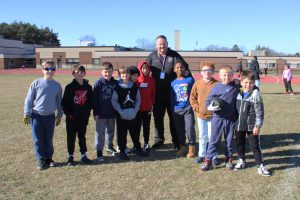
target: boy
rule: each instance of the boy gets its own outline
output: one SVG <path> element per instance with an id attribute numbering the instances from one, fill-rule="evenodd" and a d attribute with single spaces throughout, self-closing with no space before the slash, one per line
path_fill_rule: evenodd
<path id="1" fill-rule="evenodd" d="M 214 63 L 208 61 L 204 61 L 200 63 L 200 68 L 202 79 L 196 81 L 196 82 L 193 86 L 190 97 L 190 103 L 195 113 L 196 113 L 199 130 L 199 147 L 198 156 L 195 160 L 195 163 L 200 163 L 204 161 L 206 156 L 208 142 L 211 135 L 211 121 L 213 113 L 211 111 L 207 111 L 205 103 L 208 96 L 211 90 L 218 82 L 217 80 L 213 78 L 214 71 L 215 67 Z M 215 166 L 220 164 L 217 155 L 212 159 L 212 164 Z"/>
<path id="2" fill-rule="evenodd" d="M 186 153 L 186 149 L 185 145 L 186 139 L 186 134 L 189 141 L 189 145 L 187 157 L 189 158 L 193 158 L 195 153 L 195 139 L 196 135 L 194 126 L 195 124 L 194 114 L 191 106 L 189 100 L 190 93 L 193 85 L 195 81 L 194 81 L 193 77 L 185 77 L 186 72 L 185 63 L 179 60 L 175 62 L 174 69 L 175 74 L 176 72 L 177 78 L 171 82 L 171 106 L 173 113 L 174 120 L 177 134 L 179 143 L 179 148 L 176 153 L 177 155 L 182 156 Z"/>
<path id="3" fill-rule="evenodd" d="M 237 97 L 236 106 L 239 115 L 238 119 L 236 123 L 236 136 L 237 142 L 238 162 L 235 166 L 235 170 L 243 169 L 246 167 L 245 156 L 245 145 L 246 135 L 248 135 L 249 140 L 252 151 L 257 165 L 258 165 L 257 172 L 263 176 L 270 176 L 269 171 L 265 167 L 263 162 L 262 155 L 260 147 L 260 138 L 259 140 L 260 129 L 263 125 L 264 113 L 264 107 L 263 102 L 258 90 L 254 85 L 255 77 L 253 73 L 249 71 L 242 71 L 241 82 L 242 87 Z"/>
<path id="4" fill-rule="evenodd" d="M 225 140 L 226 146 L 225 150 L 226 162 L 226 169 L 230 170 L 233 168 L 232 159 L 232 151 L 233 139 L 234 127 L 237 114 L 235 107 L 236 97 L 238 92 L 236 83 L 232 81 L 233 72 L 231 66 L 222 66 L 219 70 L 219 78 L 221 79 L 221 83 L 218 83 L 211 91 L 206 101 L 206 106 L 210 105 L 207 110 L 214 111 L 211 123 L 211 137 L 209 142 L 208 147 L 205 163 L 201 168 L 202 171 L 207 171 L 213 169 L 212 163 L 212 159 L 217 153 L 217 148 L 221 140 L 222 133 L 224 133 Z M 219 104 L 221 106 L 213 106 L 213 103 Z M 208 109 L 211 107 L 213 109 Z"/>
<path id="5" fill-rule="evenodd" d="M 140 94 L 138 89 L 135 84 L 130 81 L 130 69 L 124 66 L 118 70 L 120 78 L 119 84 L 116 86 L 112 96 L 111 102 L 113 107 L 117 112 L 116 118 L 117 126 L 117 140 L 120 151 L 119 159 L 123 160 L 127 160 L 129 159 L 125 151 L 126 147 L 127 139 L 127 131 L 128 129 L 137 154 L 141 156 L 147 156 L 146 152 L 141 149 L 141 145 L 138 138 L 136 119 L 136 115 L 139 109 L 140 105 Z"/>
<path id="6" fill-rule="evenodd" d="M 67 163 L 69 167 L 74 165 L 74 155 L 73 157 L 75 147 L 76 133 L 78 138 L 81 155 L 81 162 L 85 164 L 91 164 L 91 160 L 86 156 L 87 149 L 86 144 L 86 131 L 92 107 L 92 88 L 84 77 L 86 73 L 84 66 L 76 65 L 73 68 L 72 74 L 74 78 L 72 82 L 65 87 L 65 89 L 62 101 L 62 105 L 64 113 L 66 116 L 67 145 L 69 155 Z"/>
<path id="7" fill-rule="evenodd" d="M 104 62 L 101 66 L 101 70 L 102 76 L 96 81 L 94 85 L 93 96 L 93 101 L 94 111 L 93 109 L 94 120 L 96 121 L 95 140 L 95 147 L 97 151 L 97 161 L 99 162 L 104 161 L 103 154 L 103 149 L 105 137 L 106 137 L 106 147 L 107 145 L 106 151 L 114 155 L 118 152 L 114 149 L 113 142 L 114 135 L 115 129 L 115 111 L 112 105 L 111 100 L 113 92 L 118 82 L 112 77 L 113 71 L 113 65 L 109 62 Z"/>
<path id="8" fill-rule="evenodd" d="M 48 167 L 55 167 L 55 163 L 52 158 L 54 151 L 53 145 L 54 125 L 59 126 L 62 115 L 61 101 L 62 95 L 62 89 L 60 83 L 54 80 L 53 79 L 56 69 L 53 61 L 46 61 L 43 65 L 43 78 L 39 78 L 32 82 L 25 100 L 24 111 L 24 122 L 26 125 L 30 124 L 32 129 L 32 135 L 37 162 L 37 169 L 42 170 Z M 57 109 L 57 114 L 55 118 L 55 112 Z"/>
<path id="9" fill-rule="evenodd" d="M 149 142 L 150 132 L 150 126 L 152 107 L 155 102 L 156 86 L 155 80 L 151 77 L 150 76 L 150 67 L 148 63 L 143 60 L 138 63 L 138 70 L 140 71 L 140 75 L 138 78 L 136 83 L 139 88 L 141 99 L 141 103 L 136 119 L 137 119 L 138 139 L 140 136 L 140 134 L 142 123 L 143 125 L 144 150 L 149 152 L 150 148 Z"/>

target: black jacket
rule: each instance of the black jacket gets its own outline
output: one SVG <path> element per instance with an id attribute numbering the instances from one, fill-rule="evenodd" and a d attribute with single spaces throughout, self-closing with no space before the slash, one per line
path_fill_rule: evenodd
<path id="1" fill-rule="evenodd" d="M 175 51 L 172 50 L 168 48 L 167 52 L 164 67 L 162 64 L 158 56 L 158 52 L 154 51 L 148 56 L 146 60 L 147 62 L 151 67 L 152 76 L 155 80 L 156 81 L 156 85 L 157 93 L 164 92 L 169 92 L 170 94 L 171 88 L 171 82 L 176 79 L 176 74 L 174 71 L 174 65 L 176 61 L 181 60 L 185 62 L 185 65 L 188 72 L 189 70 L 188 65 L 184 60 L 182 56 Z M 163 79 L 160 78 L 160 73 L 161 75 L 162 69 L 165 73 L 165 78 Z"/>
<path id="2" fill-rule="evenodd" d="M 238 120 L 236 122 L 236 130 L 239 131 L 252 131 L 254 127 L 258 127 L 259 129 L 263 125 L 264 115 L 264 107 L 263 102 L 258 89 L 253 89 L 248 95 L 243 97 L 241 92 L 238 94 L 236 104 L 236 108 L 239 114 Z"/>
<path id="3" fill-rule="evenodd" d="M 255 76 L 255 80 L 259 80 L 260 79 L 260 75 L 261 73 L 259 68 L 259 64 L 257 60 L 252 60 L 250 65 L 250 69 L 254 75 Z"/>
<path id="4" fill-rule="evenodd" d="M 63 94 L 62 103 L 63 111 L 67 118 L 77 120 L 82 120 L 86 122 L 87 123 L 89 118 L 92 107 L 92 87 L 89 85 L 88 80 L 84 79 L 83 84 L 84 85 L 80 85 L 74 78 L 73 81 L 65 87 L 64 96 Z"/>

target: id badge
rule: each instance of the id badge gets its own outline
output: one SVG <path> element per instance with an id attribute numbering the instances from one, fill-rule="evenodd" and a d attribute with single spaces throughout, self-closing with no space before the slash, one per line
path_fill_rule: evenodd
<path id="1" fill-rule="evenodd" d="M 165 72 L 162 71 L 160 74 L 160 79 L 165 79 Z"/>

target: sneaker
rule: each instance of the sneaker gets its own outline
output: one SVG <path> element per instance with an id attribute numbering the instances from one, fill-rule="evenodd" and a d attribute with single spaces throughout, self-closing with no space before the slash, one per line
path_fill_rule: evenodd
<path id="1" fill-rule="evenodd" d="M 67 163 L 68 166 L 74 166 L 75 165 L 73 156 L 69 156 Z"/>
<path id="2" fill-rule="evenodd" d="M 194 163 L 198 164 L 204 162 L 205 161 L 205 157 L 197 157 L 194 159 Z"/>
<path id="3" fill-rule="evenodd" d="M 150 150 L 150 145 L 148 144 L 144 144 L 144 151 L 149 152 Z"/>
<path id="4" fill-rule="evenodd" d="M 101 162 L 105 160 L 104 159 L 102 151 L 97 151 L 97 156 L 96 160 L 97 162 Z"/>
<path id="5" fill-rule="evenodd" d="M 178 151 L 180 147 L 179 145 L 175 144 L 173 144 L 172 147 L 172 149 Z"/>
<path id="6" fill-rule="evenodd" d="M 181 156 L 185 156 L 187 153 L 187 147 L 182 145 L 181 145 L 179 149 L 179 150 L 176 151 L 176 155 Z"/>
<path id="7" fill-rule="evenodd" d="M 233 168 L 232 158 L 226 158 L 226 163 L 225 168 L 228 170 L 232 170 Z"/>
<path id="8" fill-rule="evenodd" d="M 120 152 L 119 157 L 120 160 L 129 160 L 129 158 L 125 152 Z"/>
<path id="9" fill-rule="evenodd" d="M 165 142 L 161 141 L 156 142 L 153 146 L 152 144 L 152 148 L 156 149 L 160 148 L 163 144 Z"/>
<path id="10" fill-rule="evenodd" d="M 136 155 L 138 155 L 142 157 L 148 157 L 149 155 L 147 152 L 141 149 L 141 150 L 138 151 L 138 150 L 135 151 Z"/>
<path id="11" fill-rule="evenodd" d="M 213 158 L 212 160 L 212 164 L 215 168 L 215 166 L 219 166 L 221 163 L 219 159 L 220 158 Z"/>
<path id="12" fill-rule="evenodd" d="M 117 150 L 112 147 L 113 148 L 106 148 L 107 153 L 108 153 L 114 156 L 115 155 L 118 153 Z"/>
<path id="13" fill-rule="evenodd" d="M 288 95 L 289 93 L 290 92 L 286 92 L 285 95 Z"/>
<path id="14" fill-rule="evenodd" d="M 270 176 L 270 173 L 263 164 L 260 164 L 258 168 L 257 167 L 257 171 L 260 175 L 265 176 Z"/>
<path id="15" fill-rule="evenodd" d="M 131 150 L 134 150 L 134 148 L 131 148 L 131 149 L 127 147 L 125 149 L 125 153 L 128 154 L 129 154 L 133 151 Z"/>
<path id="16" fill-rule="evenodd" d="M 203 171 L 208 171 L 213 169 L 213 166 L 211 161 L 209 160 L 205 160 L 205 164 L 200 167 L 200 170 Z"/>
<path id="17" fill-rule="evenodd" d="M 46 169 L 45 161 L 42 159 L 40 160 L 38 160 L 37 163 L 37 168 L 38 170 L 42 170 Z"/>
<path id="18" fill-rule="evenodd" d="M 243 169 L 246 167 L 246 162 L 242 159 L 240 158 L 234 168 L 234 170 L 238 170 Z"/>
<path id="19" fill-rule="evenodd" d="M 291 92 L 290 95 L 295 95 L 294 92 Z"/>
<path id="20" fill-rule="evenodd" d="M 52 158 L 48 158 L 44 160 L 46 161 L 45 162 L 47 166 L 52 167 L 56 167 L 56 163 L 54 162 Z"/>
<path id="21" fill-rule="evenodd" d="M 93 162 L 85 155 L 84 154 L 81 158 L 81 162 L 84 164 L 90 164 Z"/>

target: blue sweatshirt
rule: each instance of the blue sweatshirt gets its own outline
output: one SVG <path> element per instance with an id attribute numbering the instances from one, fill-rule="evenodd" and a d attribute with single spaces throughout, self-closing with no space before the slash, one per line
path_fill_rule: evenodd
<path id="1" fill-rule="evenodd" d="M 225 84 L 219 83 L 214 87 L 212 89 L 209 95 L 206 100 L 206 107 L 208 107 L 208 106 L 211 102 L 212 97 L 216 96 L 220 98 L 221 99 L 223 103 L 223 107 L 220 111 L 216 111 L 213 113 L 213 117 L 223 118 L 225 119 L 232 120 L 236 120 L 237 116 L 236 105 L 235 107 L 236 101 L 236 97 L 237 99 L 239 85 L 236 85 L 232 80 L 229 84 Z"/>
<path id="2" fill-rule="evenodd" d="M 57 111 L 57 118 L 61 118 L 63 113 L 62 110 L 61 104 L 62 96 L 62 89 L 60 83 L 54 80 L 46 80 L 42 78 L 36 79 L 38 80 L 33 81 L 29 89 L 27 96 L 25 100 L 24 109 L 24 114 L 27 115 L 31 115 L 32 112 L 35 113 L 42 115 L 50 115 L 55 114 L 56 109 Z"/>
<path id="3" fill-rule="evenodd" d="M 181 80 L 177 79 L 175 79 L 171 84 L 171 107 L 173 111 L 178 110 L 182 110 L 187 107 L 190 106 L 190 102 L 189 99 L 193 84 L 195 83 L 195 80 L 191 77 L 186 77 Z"/>
<path id="4" fill-rule="evenodd" d="M 115 111 L 112 105 L 111 100 L 113 92 L 115 88 L 118 83 L 113 77 L 109 80 L 107 80 L 102 77 L 96 81 L 94 85 L 93 96 L 93 108 L 94 106 L 93 114 L 94 116 L 98 115 L 100 119 L 104 119 L 115 118 Z"/>

